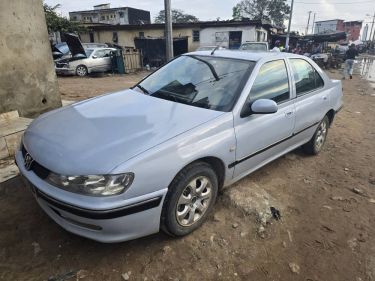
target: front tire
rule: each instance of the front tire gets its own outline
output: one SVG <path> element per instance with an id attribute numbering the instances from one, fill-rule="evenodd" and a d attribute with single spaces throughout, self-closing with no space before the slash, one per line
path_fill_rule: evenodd
<path id="1" fill-rule="evenodd" d="M 304 151 L 309 154 L 312 155 L 316 155 L 320 153 L 320 152 L 323 148 L 327 137 L 329 125 L 329 120 L 328 116 L 325 116 L 321 122 L 320 122 L 316 131 L 311 140 L 303 146 Z"/>
<path id="2" fill-rule="evenodd" d="M 183 236 L 188 234 L 200 227 L 207 218 L 215 203 L 218 191 L 218 183 L 217 176 L 211 166 L 203 162 L 198 162 L 190 165 L 180 172 L 171 183 L 165 201 L 163 208 L 161 220 L 161 227 L 163 231 L 172 236 Z"/>
<path id="3" fill-rule="evenodd" d="M 77 76 L 83 77 L 87 76 L 88 72 L 88 71 L 87 67 L 83 65 L 79 65 L 78 67 L 77 65 L 76 72 Z"/>

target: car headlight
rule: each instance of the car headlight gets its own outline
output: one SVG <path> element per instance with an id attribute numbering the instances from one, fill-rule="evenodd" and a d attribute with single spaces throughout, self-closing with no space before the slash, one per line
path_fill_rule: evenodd
<path id="1" fill-rule="evenodd" d="M 92 196 L 107 196 L 116 195 L 122 193 L 128 189 L 132 183 L 134 179 L 134 173 L 127 173 L 115 175 L 100 175 L 78 176 L 65 176 L 56 174 L 51 172 L 46 180 L 50 184 L 65 190 L 68 191 L 85 195 Z"/>

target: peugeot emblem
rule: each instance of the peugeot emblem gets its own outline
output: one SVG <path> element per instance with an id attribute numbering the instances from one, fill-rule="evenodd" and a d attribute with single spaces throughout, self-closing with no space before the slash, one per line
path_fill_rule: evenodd
<path id="1" fill-rule="evenodd" d="M 32 157 L 31 157 L 29 153 L 27 153 L 24 158 L 24 165 L 26 169 L 26 170 L 30 170 L 32 165 L 34 161 Z"/>

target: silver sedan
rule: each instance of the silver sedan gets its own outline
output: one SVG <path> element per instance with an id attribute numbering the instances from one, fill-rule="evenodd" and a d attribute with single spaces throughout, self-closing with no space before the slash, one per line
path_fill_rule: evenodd
<path id="1" fill-rule="evenodd" d="M 117 49 L 111 48 L 86 48 L 85 51 L 86 56 L 79 54 L 74 57 L 57 61 L 55 63 L 55 69 L 57 74 L 68 74 L 72 75 L 85 76 L 91 73 L 96 72 L 106 72 L 112 70 L 112 64 L 111 57 L 116 50 Z"/>
<path id="2" fill-rule="evenodd" d="M 47 113 L 34 120 L 25 133 L 20 148 L 16 153 L 16 161 L 21 172 L 28 181 L 38 203 L 51 218 L 68 231 L 102 242 L 114 242 L 123 241 L 155 233 L 161 229 L 174 236 L 182 236 L 190 233 L 202 225 L 212 210 L 220 188 L 230 185 L 275 159 L 301 146 L 310 154 L 317 154 L 322 151 L 328 132 L 336 114 L 342 106 L 342 88 L 341 81 L 331 79 L 311 60 L 305 57 L 291 54 L 270 52 L 260 53 L 224 51 L 217 50 L 189 53 L 175 59 L 149 76 L 131 89 L 98 97 Z"/>

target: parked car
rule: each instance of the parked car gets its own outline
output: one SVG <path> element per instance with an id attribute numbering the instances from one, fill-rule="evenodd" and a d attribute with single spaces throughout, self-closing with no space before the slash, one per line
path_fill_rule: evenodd
<path id="1" fill-rule="evenodd" d="M 116 50 L 117 49 L 111 48 L 95 48 L 93 49 L 84 49 L 84 56 L 82 52 L 77 55 L 75 55 L 71 58 L 55 62 L 55 69 L 57 74 L 70 75 L 77 75 L 82 77 L 94 72 L 104 72 L 112 70 L 112 64 L 111 57 Z"/>
<path id="2" fill-rule="evenodd" d="M 323 148 L 329 128 L 342 105 L 342 86 L 340 81 L 330 79 L 310 58 L 286 53 L 259 53 L 224 51 L 204 51 L 191 53 L 180 56 L 153 73 L 131 89 L 97 97 L 49 112 L 34 120 L 24 134 L 22 142 L 15 156 L 21 173 L 28 181 L 37 201 L 43 210 L 56 222 L 68 231 L 100 242 L 116 242 L 137 238 L 157 232 L 161 229 L 174 236 L 187 235 L 199 227 L 211 212 L 219 191 L 224 186 L 228 186 L 277 158 L 301 146 L 310 154 L 318 154 Z"/>
<path id="3" fill-rule="evenodd" d="M 265 52 L 269 51 L 269 47 L 267 42 L 245 42 L 240 46 L 240 50 L 246 51 L 250 51 Z"/>
<path id="4" fill-rule="evenodd" d="M 226 48 L 222 46 L 201 46 L 195 51 L 213 51 L 216 47 L 217 49 L 218 50 L 225 50 Z"/>
<path id="5" fill-rule="evenodd" d="M 69 48 L 65 41 L 61 43 L 58 43 L 52 46 L 52 51 L 53 59 L 56 60 L 70 58 L 71 56 Z"/>
<path id="6" fill-rule="evenodd" d="M 84 46 L 80 41 L 77 35 L 73 34 L 64 34 L 69 51 L 69 55 L 65 54 L 63 58 L 55 60 L 55 70 L 57 74 L 85 76 L 90 73 L 97 72 L 104 72 L 108 71 L 112 69 L 112 64 L 111 57 L 116 50 L 115 48 L 102 47 L 94 48 L 85 48 Z M 92 43 L 87 43 L 85 46 L 96 46 Z M 95 43 L 97 45 L 101 45 L 99 44 Z"/>
<path id="7" fill-rule="evenodd" d="M 53 57 L 55 61 L 58 60 L 70 58 L 72 57 L 71 54 L 70 50 L 67 43 L 65 42 L 60 42 L 62 43 L 58 43 L 52 46 Z M 107 45 L 109 44 L 100 43 L 81 43 L 84 49 L 91 48 L 104 48 L 111 47 Z"/>

